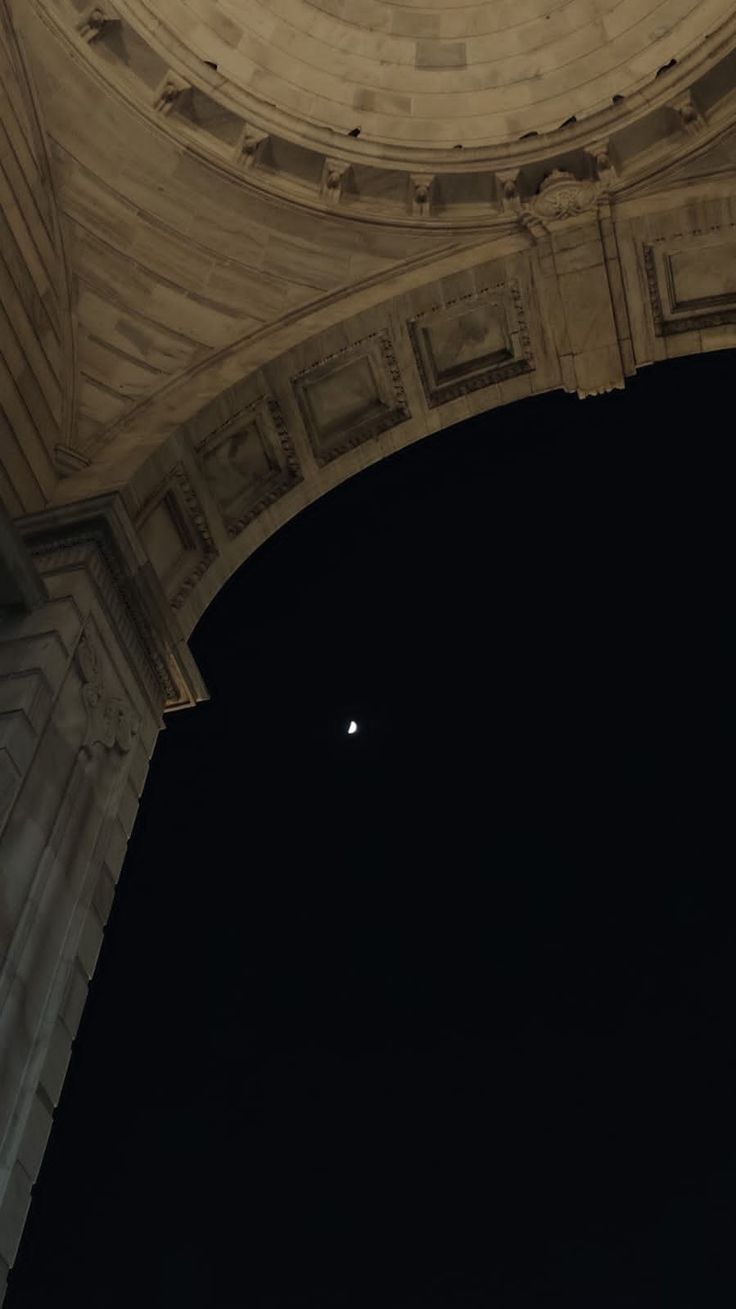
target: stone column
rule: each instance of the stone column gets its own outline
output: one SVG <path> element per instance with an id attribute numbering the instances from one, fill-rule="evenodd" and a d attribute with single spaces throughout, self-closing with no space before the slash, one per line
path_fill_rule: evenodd
<path id="1" fill-rule="evenodd" d="M 25 545 L 15 542 L 30 582 L 0 618 L 0 1286 L 14 1260 L 75 1037 L 163 712 L 193 703 L 204 696 L 201 680 L 154 574 L 118 497 L 32 516 L 16 525 Z"/>

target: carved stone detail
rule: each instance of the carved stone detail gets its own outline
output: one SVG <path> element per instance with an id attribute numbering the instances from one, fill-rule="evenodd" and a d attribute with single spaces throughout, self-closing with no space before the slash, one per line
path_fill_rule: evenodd
<path id="1" fill-rule="evenodd" d="M 258 163 L 269 139 L 268 134 L 254 129 L 248 125 L 246 125 L 235 149 L 235 162 L 245 169 L 250 169 Z"/>
<path id="2" fill-rule="evenodd" d="M 231 77 L 221 69 L 217 78 L 232 112 L 244 124 L 242 137 L 229 159 L 246 170 L 257 164 L 269 137 L 283 141 L 297 140 L 315 156 L 308 186 L 303 186 L 303 177 L 281 166 L 271 166 L 259 182 L 302 203 L 316 209 L 339 202 L 342 187 L 334 176 L 327 186 L 330 171 L 322 175 L 325 151 L 332 148 L 322 127 L 316 140 L 306 122 L 270 101 L 268 119 L 258 126 L 265 99 L 227 95 Z M 699 87 L 703 75 L 713 72 L 712 40 L 708 37 L 686 58 L 662 65 L 668 77 L 660 79 L 643 117 L 640 96 L 614 95 L 614 118 L 607 130 L 615 141 L 627 126 L 648 124 L 644 136 L 652 138 L 663 160 L 668 160 L 673 148 L 671 121 L 661 110 L 665 104 L 676 110 L 687 133 L 699 131 L 704 120 L 687 87 Z M 413 150 L 402 150 L 398 143 L 392 149 L 390 173 L 401 172 L 402 186 L 382 190 L 373 183 L 366 189 L 367 204 L 359 185 L 351 199 L 357 209 L 374 215 L 380 205 L 391 218 L 402 223 L 431 215 L 433 181 L 456 173 L 460 153 L 449 162 L 446 148 L 417 156 Z M 482 146 L 483 169 L 477 175 L 487 183 L 500 168 L 553 168 L 559 160 L 559 145 L 549 130 L 521 132 L 515 152 Z M 566 119 L 566 148 L 596 158 L 596 138 L 588 133 L 600 133 L 596 116 L 575 113 Z M 172 70 L 155 96 L 156 110 L 168 115 L 183 91 L 190 88 Z M 120 22 L 105 15 L 106 0 L 100 0 L 76 29 L 92 44 L 109 23 Z M 724 100 L 733 93 L 732 45 L 721 38 L 719 64 L 722 70 L 718 100 Z M 178 114 L 173 115 L 178 126 L 185 127 L 188 136 L 198 135 L 200 148 L 222 161 L 220 141 L 195 122 L 182 123 Z M 433 221 L 452 227 L 455 203 L 445 201 L 452 188 L 443 188 L 443 204 Z M 351 163 L 362 172 L 367 168 L 389 175 L 380 156 L 369 160 L 356 153 Z M 598 162 L 595 167 L 601 184 L 612 185 L 617 172 Z M 491 223 L 497 216 L 496 206 L 479 206 L 475 219 Z M 359 125 L 345 133 L 340 149 L 347 154 L 351 149 L 349 138 L 362 136 Z M 503 210 L 513 207 L 515 197 L 504 190 L 501 198 Z M 539 215 L 548 218 L 570 217 L 570 213 L 550 214 L 540 208 Z M 152 7 L 155 14 L 155 0 L 137 0 L 137 4 Z M 619 168 L 628 172 L 627 159 L 619 157 Z M 434 172 L 416 173 L 411 170 L 418 165 Z M 159 25 L 157 45 L 166 42 Z M 172 46 L 172 69 L 177 66 Z M 156 30 L 158 19 L 148 30 Z M 602 156 L 611 161 L 607 149 Z M 136 34 L 145 41 L 142 29 Z M 680 141 L 682 151 L 688 142 Z"/>
<path id="3" fill-rule="evenodd" d="M 586 149 L 586 153 L 592 160 L 599 180 L 603 186 L 609 186 L 616 180 L 616 170 L 611 157 L 609 142 L 604 140 L 595 143 Z"/>
<path id="4" fill-rule="evenodd" d="M 520 209 L 521 203 L 518 187 L 518 181 L 520 174 L 519 168 L 497 172 L 496 177 L 500 187 L 502 208 L 505 212 L 518 213 Z"/>
<path id="5" fill-rule="evenodd" d="M 77 649 L 77 661 L 82 677 L 82 695 L 88 712 L 88 730 L 85 744 L 89 747 L 99 742 L 111 751 L 115 747 L 120 753 L 127 753 L 132 747 L 140 725 L 138 716 L 122 698 L 106 695 L 100 657 L 95 643 L 88 631 L 81 636 Z"/>
<path id="6" fill-rule="evenodd" d="M 173 72 L 169 72 L 154 96 L 153 106 L 154 110 L 164 115 L 168 115 L 174 108 L 177 102 L 186 92 L 191 90 L 190 85 Z"/>
<path id="7" fill-rule="evenodd" d="M 341 198 L 344 183 L 351 166 L 340 160 L 326 158 L 323 167 L 320 189 L 321 196 L 330 204 L 338 204 Z"/>
<path id="8" fill-rule="evenodd" d="M 414 217 L 428 217 L 431 210 L 431 194 L 434 181 L 434 174 L 411 174 L 410 178 L 411 192 L 411 210 Z"/>
<path id="9" fill-rule="evenodd" d="M 707 124 L 693 95 L 692 91 L 688 90 L 670 102 L 672 108 L 678 114 L 681 125 L 686 132 L 691 135 L 697 135 L 704 130 Z"/>
<path id="10" fill-rule="evenodd" d="M 78 31 L 83 40 L 90 44 L 98 39 L 111 22 L 115 21 L 106 15 L 100 7 L 94 6 L 79 25 Z"/>
<path id="11" fill-rule="evenodd" d="M 571 173 L 555 169 L 540 185 L 537 195 L 530 202 L 531 211 L 542 220 L 565 220 L 576 216 L 592 208 L 596 202 L 597 189 L 595 183 L 585 179 L 578 179 Z"/>

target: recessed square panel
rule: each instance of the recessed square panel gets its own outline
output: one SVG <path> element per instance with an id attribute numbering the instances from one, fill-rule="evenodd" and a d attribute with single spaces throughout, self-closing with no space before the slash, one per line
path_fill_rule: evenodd
<path id="1" fill-rule="evenodd" d="M 672 307 L 676 310 L 694 307 L 706 303 L 710 306 L 719 303 L 736 303 L 736 243 L 720 244 L 691 249 L 675 251 L 668 258 L 669 281 L 672 291 Z"/>
<path id="2" fill-rule="evenodd" d="M 424 346 L 433 362 L 435 375 L 440 382 L 464 375 L 470 369 L 491 364 L 500 364 L 514 357 L 503 304 L 485 304 L 472 308 L 460 309 L 438 318 L 420 329 L 425 338 Z"/>
<path id="3" fill-rule="evenodd" d="M 140 528 L 141 539 L 165 589 L 195 546 L 193 538 L 179 509 L 174 492 L 170 491 L 163 495 L 147 515 Z"/>
<path id="4" fill-rule="evenodd" d="M 178 464 L 142 507 L 137 523 L 140 537 L 172 606 L 178 608 L 214 559 L 216 552 L 208 524 L 197 495 L 182 464 Z"/>
<path id="5" fill-rule="evenodd" d="M 736 322 L 736 242 L 717 233 L 692 233 L 644 247 L 644 261 L 656 334 L 663 336 Z"/>
<path id="6" fill-rule="evenodd" d="M 313 426 L 323 439 L 328 441 L 340 433 L 354 428 L 362 422 L 373 420 L 387 408 L 387 402 L 381 395 L 380 384 L 369 355 L 349 360 L 331 372 L 312 381 L 306 380 L 303 389 L 304 401 L 309 410 Z"/>
<path id="7" fill-rule="evenodd" d="M 315 458 L 321 465 L 406 420 L 410 415 L 391 342 L 387 334 L 377 333 L 305 369 L 293 379 L 293 387 Z"/>
<path id="8" fill-rule="evenodd" d="M 278 406 L 271 398 L 259 397 L 207 438 L 200 450 L 202 469 L 210 490 L 220 509 L 230 535 L 236 535 L 268 504 L 273 502 L 300 478 L 299 466 Z"/>
<path id="9" fill-rule="evenodd" d="M 245 488 L 251 488 L 278 471 L 279 466 L 267 441 L 257 421 L 251 421 L 229 433 L 211 449 L 206 451 L 203 457 L 204 472 L 213 495 L 223 509 L 229 509 Z"/>
<path id="10" fill-rule="evenodd" d="M 429 406 L 434 407 L 477 389 L 530 370 L 533 364 L 517 286 L 510 283 L 503 286 L 485 289 L 448 304 L 437 306 L 419 315 L 408 324 L 418 368 Z"/>

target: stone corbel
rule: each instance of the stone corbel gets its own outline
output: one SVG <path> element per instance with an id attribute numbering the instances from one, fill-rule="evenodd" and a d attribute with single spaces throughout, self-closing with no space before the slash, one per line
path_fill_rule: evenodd
<path id="1" fill-rule="evenodd" d="M 77 28 L 79 34 L 86 43 L 91 44 L 99 38 L 102 34 L 113 22 L 118 21 L 106 14 L 102 8 L 95 6 L 89 10 Z"/>
<path id="2" fill-rule="evenodd" d="M 496 176 L 500 186 L 502 209 L 507 213 L 518 215 L 521 211 L 521 200 L 518 189 L 519 169 L 498 172 Z"/>
<path id="3" fill-rule="evenodd" d="M 434 174 L 410 174 L 411 196 L 411 209 L 413 217 L 428 217 L 431 210 L 431 193 L 434 180 Z"/>
<path id="4" fill-rule="evenodd" d="M 616 170 L 612 161 L 608 141 L 604 140 L 595 143 L 586 149 L 586 152 L 592 160 L 599 181 L 603 187 L 610 187 L 616 179 Z"/>
<path id="5" fill-rule="evenodd" d="M 269 138 L 268 134 L 246 125 L 235 148 L 235 162 L 244 169 L 249 169 L 259 162 Z"/>
<path id="6" fill-rule="evenodd" d="M 349 164 L 336 159 L 326 158 L 324 162 L 320 186 L 320 194 L 327 203 L 335 205 L 340 202 L 344 182 L 350 168 Z"/>
<path id="7" fill-rule="evenodd" d="M 168 115 L 185 93 L 191 90 L 191 85 L 172 71 L 169 71 L 154 95 L 153 106 L 154 110 L 164 115 Z"/>
<path id="8" fill-rule="evenodd" d="M 706 122 L 690 90 L 688 90 L 670 102 L 670 106 L 678 115 L 682 127 L 689 135 L 697 135 L 707 126 Z"/>

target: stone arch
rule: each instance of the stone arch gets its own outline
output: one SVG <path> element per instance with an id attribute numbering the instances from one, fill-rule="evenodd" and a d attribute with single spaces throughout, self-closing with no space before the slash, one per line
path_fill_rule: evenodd
<path id="1" fill-rule="evenodd" d="M 624 222 L 598 204 L 571 217 L 541 222 L 531 212 L 530 229 L 446 256 L 439 276 L 436 262 L 411 273 L 400 293 L 365 305 L 360 295 L 335 308 L 353 311 L 306 335 L 322 316 L 299 321 L 297 343 L 275 354 L 282 337 L 276 333 L 263 366 L 240 373 L 247 350 L 236 347 L 136 415 L 100 460 L 61 486 L 66 494 L 87 497 L 101 485 L 119 486 L 126 509 L 145 537 L 148 552 L 186 635 L 225 581 L 263 541 L 303 507 L 366 466 L 442 428 L 525 397 L 559 389 L 577 394 L 593 407 L 595 394 L 625 387 L 627 377 L 656 361 L 736 345 L 736 293 L 699 294 L 697 283 L 730 287 L 736 204 L 719 199 L 703 204 L 697 224 L 677 204 L 652 213 L 648 204 Z M 166 495 L 189 544 L 178 566 L 166 560 L 164 545 L 173 532 L 167 518 Z M 140 436 L 149 426 L 169 434 L 151 455 Z M 673 284 L 682 268 L 682 293 Z M 191 406 L 211 394 L 193 413 Z"/>
<path id="2" fill-rule="evenodd" d="M 736 24 L 725 0 L 667 8 L 669 26 L 652 41 L 641 24 L 624 86 L 613 34 L 561 35 L 538 56 L 557 89 L 543 102 L 536 74 L 517 84 L 529 98 L 520 117 L 506 99 L 475 92 L 473 70 L 488 61 L 488 33 L 463 30 L 460 10 L 449 5 L 425 33 L 423 16 L 409 6 L 385 44 L 392 57 L 380 87 L 375 37 L 350 5 L 341 19 L 322 13 L 304 85 L 268 105 L 228 24 L 186 36 L 185 6 L 172 0 L 167 22 L 152 23 L 152 0 L 0 0 L 0 50 L 11 95 L 0 107 L 0 216 L 22 258 L 3 262 L 16 311 L 0 328 L 0 1026 L 5 1087 L 0 1109 L 0 1282 L 15 1253 L 162 715 L 206 696 L 186 639 L 214 594 L 259 544 L 305 505 L 369 464 L 469 415 L 560 387 L 587 399 L 594 437 L 594 399 L 653 362 L 736 345 Z M 310 92 L 338 25 L 346 46 L 344 66 L 361 86 L 363 118 L 355 125 L 344 102 L 326 122 Z M 426 69 L 465 89 L 445 117 L 420 98 Z M 272 42 L 280 79 L 290 60 L 282 26 Z M 588 58 L 600 60 L 598 86 L 579 82 Z M 257 0 L 247 0 L 249 42 L 259 18 Z M 399 85 L 408 64 L 417 103 Z M 374 13 L 393 24 L 395 7 L 375 4 Z M 529 0 L 530 32 L 545 7 Z M 525 48 L 519 70 L 534 73 L 535 60 Z"/>

